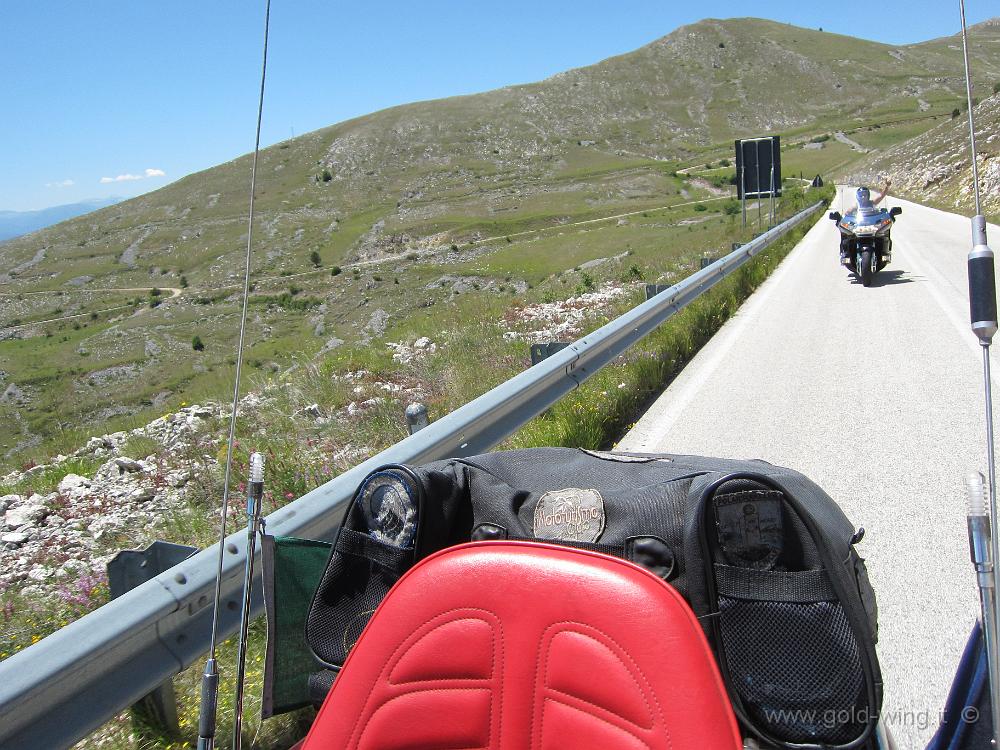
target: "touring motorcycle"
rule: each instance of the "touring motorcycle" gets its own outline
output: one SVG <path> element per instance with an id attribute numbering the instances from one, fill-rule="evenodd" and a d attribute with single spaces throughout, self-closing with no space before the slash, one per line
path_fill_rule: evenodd
<path id="1" fill-rule="evenodd" d="M 870 207 L 862 207 L 842 215 L 837 211 L 829 213 L 829 218 L 836 222 L 841 235 L 841 264 L 848 267 L 859 279 L 864 287 L 870 286 L 876 272 L 887 266 L 891 259 L 892 242 L 890 232 L 897 216 L 902 213 L 902 207 L 894 207 L 889 210 Z"/>

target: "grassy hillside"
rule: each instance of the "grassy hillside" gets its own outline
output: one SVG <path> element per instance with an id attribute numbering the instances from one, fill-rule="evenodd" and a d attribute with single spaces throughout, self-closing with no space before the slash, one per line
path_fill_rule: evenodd
<path id="1" fill-rule="evenodd" d="M 466 295 L 527 303 L 530 286 L 551 297 L 567 296 L 577 282 L 561 283 L 581 264 L 633 250 L 645 275 L 663 272 L 646 257 L 676 263 L 733 238 L 720 236 L 693 246 L 685 235 L 726 204 L 732 137 L 781 132 L 786 175 L 811 175 L 849 169 L 863 154 L 828 135 L 842 130 L 867 147 L 885 148 L 948 119 L 962 92 L 954 38 L 899 48 L 755 19 L 736 19 L 688 25 L 639 50 L 535 83 L 474 95 L 394 107 L 266 148 L 260 160 L 248 358 L 251 372 L 281 370 L 335 346 L 403 341 L 443 330 Z M 132 200 L 0 245 L 0 419 L 12 427 L 0 440 L 0 464 L 19 464 L 79 444 L 82 435 L 132 426 L 186 401 L 225 399 L 231 382 L 246 224 L 250 157 L 242 157 Z M 984 42 L 974 64 L 984 86 L 1000 78 L 1000 50 L 993 27 L 983 25 L 973 35 Z"/>

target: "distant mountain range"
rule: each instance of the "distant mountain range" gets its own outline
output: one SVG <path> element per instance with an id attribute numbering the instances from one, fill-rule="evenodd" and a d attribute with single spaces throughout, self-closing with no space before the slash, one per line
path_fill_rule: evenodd
<path id="1" fill-rule="evenodd" d="M 116 197 L 100 199 L 95 199 L 30 211 L 8 211 L 0 210 L 0 241 L 11 239 L 49 226 L 120 202 L 124 198 Z"/>

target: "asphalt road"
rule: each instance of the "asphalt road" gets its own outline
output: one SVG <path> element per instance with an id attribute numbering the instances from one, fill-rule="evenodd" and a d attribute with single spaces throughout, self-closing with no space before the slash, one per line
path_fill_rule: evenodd
<path id="1" fill-rule="evenodd" d="M 880 606 L 880 657 L 886 684 L 885 719 L 901 748 L 923 748 L 933 733 L 964 643 L 979 609 L 967 544 L 964 479 L 967 472 L 986 469 L 981 349 L 969 328 L 966 271 L 971 235 L 969 219 L 889 197 L 886 204 L 904 207 L 893 231 L 893 262 L 865 289 L 839 263 L 837 230 L 824 215 L 775 273 L 705 347 L 615 449 L 621 451 L 651 451 L 764 459 L 799 470 L 821 485 L 867 533 L 859 549 L 867 561 Z M 989 225 L 992 248 L 1000 246 L 1000 227 Z M 994 373 L 1000 373 L 1000 355 L 993 360 Z"/>

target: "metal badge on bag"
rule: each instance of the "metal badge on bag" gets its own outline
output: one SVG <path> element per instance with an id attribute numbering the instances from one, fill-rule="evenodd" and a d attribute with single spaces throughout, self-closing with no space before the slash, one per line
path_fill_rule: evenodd
<path id="1" fill-rule="evenodd" d="M 594 542 L 600 537 L 605 525 L 605 515 L 604 502 L 600 493 L 595 489 L 566 488 L 547 492 L 540 497 L 534 513 L 533 530 L 535 538 L 559 541 Z"/>

